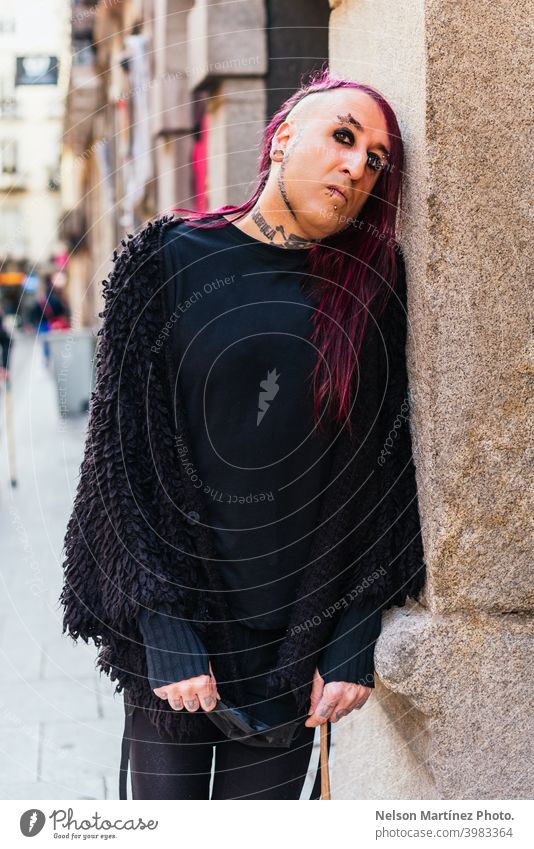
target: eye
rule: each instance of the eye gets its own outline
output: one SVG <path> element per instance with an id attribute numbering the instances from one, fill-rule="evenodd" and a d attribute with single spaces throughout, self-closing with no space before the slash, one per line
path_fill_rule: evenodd
<path id="1" fill-rule="evenodd" d="M 338 130 L 333 133 L 334 137 L 339 141 L 339 136 L 343 136 L 349 139 L 351 145 L 354 141 L 354 136 L 351 131 L 346 129 L 341 129 L 343 130 Z M 342 144 L 348 144 L 345 142 L 339 142 Z"/>
<path id="2" fill-rule="evenodd" d="M 384 167 L 381 158 L 376 154 L 370 153 L 367 160 L 368 164 L 373 170 L 377 171 L 381 171 Z"/>
<path id="3" fill-rule="evenodd" d="M 334 131 L 333 135 L 339 143 L 349 147 L 354 141 L 354 135 L 348 128 Z M 379 156 L 373 153 L 369 153 L 367 159 L 367 164 L 373 171 L 380 171 L 384 169 L 384 164 Z M 342 141 L 341 138 L 349 139 L 347 141 Z"/>

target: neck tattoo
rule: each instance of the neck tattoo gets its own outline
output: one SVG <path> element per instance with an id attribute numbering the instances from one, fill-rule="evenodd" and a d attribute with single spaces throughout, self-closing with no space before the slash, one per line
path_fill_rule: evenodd
<path id="1" fill-rule="evenodd" d="M 252 214 L 252 219 L 262 234 L 266 236 L 270 242 L 284 248 L 311 247 L 319 242 L 317 240 L 307 240 L 293 233 L 286 234 L 284 226 L 280 225 L 270 226 L 258 208 Z M 277 232 L 282 236 L 282 243 L 274 242 L 274 238 Z"/>
<path id="2" fill-rule="evenodd" d="M 290 204 L 285 187 L 283 179 L 282 170 L 278 177 L 278 187 L 283 200 L 288 210 L 292 217 L 296 220 L 296 216 Z"/>
<path id="3" fill-rule="evenodd" d="M 284 167 L 285 163 L 282 162 L 277 180 L 280 193 L 285 205 L 292 217 L 296 220 L 296 216 L 294 211 L 292 208 L 288 198 L 284 180 Z"/>
<path id="4" fill-rule="evenodd" d="M 277 183 L 280 193 L 285 205 L 293 219 L 296 221 L 296 215 L 290 203 L 285 186 L 285 170 L 290 157 L 292 157 L 293 149 L 299 143 L 303 133 L 303 128 L 298 125 L 295 135 L 293 143 L 290 147 L 286 149 L 284 157 L 281 162 L 279 173 L 277 179 Z"/>

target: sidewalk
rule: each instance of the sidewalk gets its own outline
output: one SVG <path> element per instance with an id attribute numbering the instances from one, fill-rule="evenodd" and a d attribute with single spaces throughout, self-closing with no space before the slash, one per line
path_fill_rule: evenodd
<path id="1" fill-rule="evenodd" d="M 95 669 L 97 647 L 62 636 L 62 614 L 58 599 L 62 587 L 61 551 L 83 451 L 86 417 L 63 421 L 59 415 L 54 383 L 43 363 L 41 340 L 18 336 L 11 362 L 18 487 L 10 489 L 7 464 L 3 399 L 0 432 L 0 538 L 2 542 L 0 616 L 0 750 L 3 755 L 0 770 L 0 796 L 5 799 L 118 799 L 118 774 L 123 723 L 122 697 L 113 695 L 114 684 Z"/>
<path id="2" fill-rule="evenodd" d="M 0 799 L 118 799 L 119 763 L 124 716 L 121 695 L 114 695 L 114 683 L 94 669 L 98 648 L 62 635 L 61 610 L 58 600 L 62 584 L 61 551 L 81 463 L 87 418 L 60 419 L 53 379 L 44 366 L 40 339 L 19 337 L 11 359 L 18 487 L 10 489 L 4 428 L 3 397 L 0 436 L 0 538 L 2 542 L 0 616 L 0 750 L 3 755 L 0 770 Z M 317 728 L 314 751 L 301 799 L 308 800 L 319 754 L 319 733 Z M 335 727 L 332 727 L 331 765 L 335 748 Z"/>

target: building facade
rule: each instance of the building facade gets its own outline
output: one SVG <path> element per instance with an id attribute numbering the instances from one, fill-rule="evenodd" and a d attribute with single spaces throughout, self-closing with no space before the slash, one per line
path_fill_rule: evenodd
<path id="1" fill-rule="evenodd" d="M 64 0 L 50 0 L 40 3 L 35 0 L 4 0 L 0 12 L 0 203 L 2 211 L 2 227 L 0 233 L 0 284 L 2 300 L 9 310 L 16 310 L 28 281 L 54 269 L 54 256 L 62 253 L 64 246 L 58 240 L 58 226 L 61 212 L 60 189 L 60 168 L 63 116 L 67 79 L 69 4 Z"/>
<path id="2" fill-rule="evenodd" d="M 302 1 L 288 7 L 282 0 L 248 0 L 234 3 L 181 0 L 101 0 L 74 0 L 72 7 L 72 62 L 65 123 L 63 167 L 65 224 L 62 232 L 72 251 L 70 267 L 71 297 L 83 324 L 92 322 L 100 308 L 100 281 L 108 272 L 113 250 L 122 238 L 151 216 L 177 205 L 200 210 L 241 201 L 250 193 L 257 172 L 259 138 L 269 116 L 299 83 L 302 76 L 327 60 L 329 7 L 326 0 L 311 4 Z"/>
<path id="3" fill-rule="evenodd" d="M 367 705 L 339 723 L 332 785 L 334 798 L 528 798 L 531 792 L 534 698 L 531 676 L 534 592 L 527 530 L 530 526 L 528 382 L 533 372 L 529 352 L 527 261 L 529 218 L 523 191 L 527 147 L 521 128 L 527 121 L 525 21 L 529 12 L 526 2 L 443 3 L 343 0 L 286 3 L 251 0 L 241 3 L 174 0 L 74 2 L 72 37 L 79 54 L 72 64 L 65 129 L 64 169 L 72 169 L 64 228 L 73 252 L 71 267 L 87 324 L 95 319 L 102 280 L 119 239 L 156 212 L 180 205 L 202 209 L 241 201 L 250 191 L 257 170 L 258 142 L 266 120 L 299 83 L 301 75 L 328 60 L 333 73 L 375 85 L 389 100 L 398 115 L 407 156 L 400 240 L 407 259 L 409 298 L 408 360 L 413 406 L 412 426 L 428 580 L 425 596 L 407 608 L 388 610 L 376 649 L 377 689 Z"/>

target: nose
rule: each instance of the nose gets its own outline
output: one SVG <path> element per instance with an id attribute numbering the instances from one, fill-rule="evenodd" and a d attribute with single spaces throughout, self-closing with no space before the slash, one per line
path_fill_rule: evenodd
<path id="1" fill-rule="evenodd" d="M 358 149 L 354 149 L 346 152 L 343 161 L 343 170 L 348 173 L 353 181 L 360 179 L 364 174 L 367 158 L 367 153 L 362 149 Z"/>

